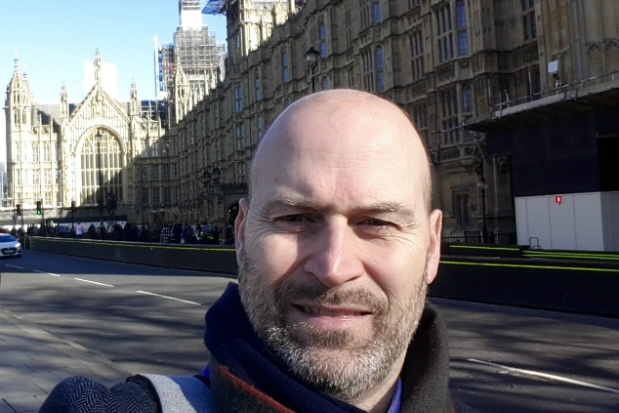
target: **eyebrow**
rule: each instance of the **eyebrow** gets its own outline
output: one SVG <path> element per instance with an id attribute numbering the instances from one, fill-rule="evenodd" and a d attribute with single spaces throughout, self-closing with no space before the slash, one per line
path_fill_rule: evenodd
<path id="1" fill-rule="evenodd" d="M 262 215 L 268 215 L 282 211 L 290 210 L 323 214 L 335 211 L 337 209 L 332 205 L 318 205 L 307 200 L 288 197 L 281 197 L 268 201 L 261 210 Z M 400 203 L 396 202 L 377 202 L 365 206 L 352 208 L 351 211 L 356 214 L 399 214 L 412 221 L 415 220 L 416 214 L 409 208 L 404 206 Z"/>

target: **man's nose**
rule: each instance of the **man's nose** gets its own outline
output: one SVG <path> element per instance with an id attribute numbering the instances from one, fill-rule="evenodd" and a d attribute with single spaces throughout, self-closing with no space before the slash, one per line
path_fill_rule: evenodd
<path id="1" fill-rule="evenodd" d="M 324 226 L 311 241 L 314 244 L 310 247 L 311 252 L 303 267 L 305 271 L 313 275 L 324 284 L 330 287 L 335 287 L 359 277 L 363 274 L 364 268 L 359 254 L 356 236 L 352 228 L 349 227 L 348 223 L 343 220 L 339 222 L 327 222 Z"/>

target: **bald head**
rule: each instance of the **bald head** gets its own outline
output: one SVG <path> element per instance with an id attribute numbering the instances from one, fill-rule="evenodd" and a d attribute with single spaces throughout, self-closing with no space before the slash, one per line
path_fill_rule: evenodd
<path id="1" fill-rule="evenodd" d="M 393 103 L 368 93 L 355 90 L 339 89 L 313 94 L 295 102 L 279 115 L 269 128 L 258 147 L 252 162 L 252 172 L 249 187 L 250 198 L 258 194 L 261 177 L 279 163 L 292 161 L 292 155 L 301 151 L 314 150 L 324 154 L 341 155 L 341 161 L 351 163 L 358 162 L 363 163 L 365 157 L 384 157 L 386 164 L 397 164 L 401 171 L 411 173 L 421 186 L 424 203 L 430 210 L 432 201 L 432 185 L 431 172 L 426 149 L 412 123 L 405 113 Z M 386 183 L 397 178 L 386 173 L 382 177 Z M 283 169 L 295 168 L 293 164 L 288 163 Z"/>

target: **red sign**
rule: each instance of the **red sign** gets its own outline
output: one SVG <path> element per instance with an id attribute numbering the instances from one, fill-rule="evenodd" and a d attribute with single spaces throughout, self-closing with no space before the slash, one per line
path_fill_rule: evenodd
<path id="1" fill-rule="evenodd" d="M 561 204 L 562 202 L 562 196 L 557 196 L 555 197 L 555 201 L 557 204 Z"/>

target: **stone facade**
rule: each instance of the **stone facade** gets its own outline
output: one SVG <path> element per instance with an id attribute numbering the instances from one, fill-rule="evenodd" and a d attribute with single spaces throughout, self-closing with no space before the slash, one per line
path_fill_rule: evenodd
<path id="1" fill-rule="evenodd" d="M 139 176 L 136 172 L 139 167 L 139 158 L 151 151 L 151 146 L 159 143 L 164 131 L 161 122 L 143 117 L 140 110 L 135 83 L 131 89 L 131 101 L 127 103 L 116 102 L 101 88 L 100 69 L 100 57 L 98 51 L 95 61 L 95 85 L 79 105 L 68 104 L 66 87 L 62 87 L 59 104 L 45 105 L 37 104 L 31 91 L 27 77 L 19 72 L 19 63 L 16 57 L 14 74 L 7 88 L 6 110 L 8 171 L 7 194 L 13 205 L 21 204 L 23 210 L 33 209 L 37 201 L 42 201 L 43 207 L 50 212 L 50 217 L 59 215 L 57 210 L 71 207 L 73 202 L 78 207 L 108 207 L 113 200 L 118 209 L 135 210 L 140 202 Z"/>
<path id="2" fill-rule="evenodd" d="M 179 162 L 179 191 L 177 196 L 180 208 L 173 212 L 184 220 L 224 221 L 239 198 L 246 195 L 252 156 L 268 125 L 290 103 L 312 92 L 335 88 L 352 88 L 370 91 L 394 102 L 410 115 L 427 145 L 434 166 L 436 203 L 445 213 L 445 236 L 477 233 L 483 228 L 484 214 L 481 196 L 486 196 L 486 221 L 488 229 L 495 232 L 507 232 L 513 230 L 513 211 L 511 203 L 507 157 L 485 157 L 483 134 L 463 129 L 466 124 L 488 116 L 490 106 L 504 101 L 504 84 L 514 76 L 531 73 L 529 87 L 538 90 L 540 84 L 537 26 L 541 24 L 539 2 L 498 2 L 491 0 L 413 0 L 393 2 L 382 0 L 320 0 L 299 6 L 294 2 L 240 1 L 223 3 L 216 12 L 226 13 L 228 21 L 228 51 L 225 79 L 169 130 L 169 137 L 181 158 L 194 160 Z M 203 190 L 213 169 L 221 171 L 220 192 Z M 193 134 L 201 137 L 193 143 L 182 134 Z"/>

